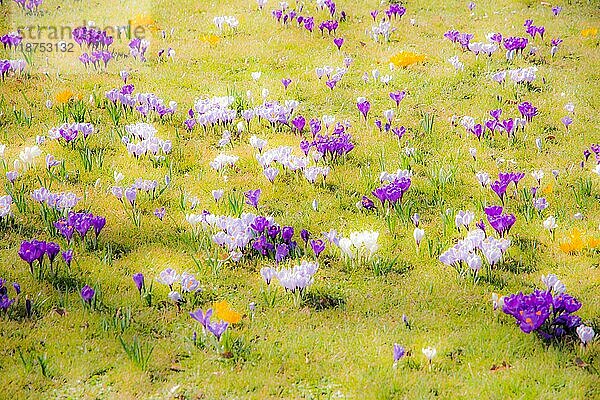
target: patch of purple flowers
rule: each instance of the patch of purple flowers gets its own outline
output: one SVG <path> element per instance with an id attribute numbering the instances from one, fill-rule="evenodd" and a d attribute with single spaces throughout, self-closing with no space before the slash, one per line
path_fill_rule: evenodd
<path id="1" fill-rule="evenodd" d="M 528 334 L 535 331 L 543 338 L 547 340 L 561 338 L 568 334 L 572 334 L 581 323 L 581 318 L 573 313 L 580 309 L 582 305 L 578 300 L 565 292 L 565 287 L 555 275 L 551 274 L 541 278 L 547 286 L 546 290 L 537 289 L 531 293 L 526 295 L 521 292 L 517 294 L 510 295 L 504 298 L 503 312 L 514 317 L 520 328 L 523 332 Z"/>

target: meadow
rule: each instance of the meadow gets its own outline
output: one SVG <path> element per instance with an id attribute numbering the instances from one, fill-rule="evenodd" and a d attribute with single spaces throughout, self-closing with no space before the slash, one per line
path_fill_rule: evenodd
<path id="1" fill-rule="evenodd" d="M 134 0 L 4 0 L 0 7 L 0 398 L 7 399 L 589 399 L 600 398 L 600 73 L 600 6 L 595 0 L 544 2 L 529 0 L 466 1 L 290 0 Z"/>

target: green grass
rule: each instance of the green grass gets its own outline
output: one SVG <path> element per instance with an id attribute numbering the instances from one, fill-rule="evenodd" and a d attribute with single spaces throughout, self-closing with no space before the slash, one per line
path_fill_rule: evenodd
<path id="1" fill-rule="evenodd" d="M 49 57 L 35 53 L 29 75 L 0 82 L 0 143 L 7 144 L 5 159 L 10 167 L 22 148 L 60 123 L 59 114 L 43 105 L 66 88 L 81 96 L 97 131 L 89 146 L 103 150 L 102 165 L 86 169 L 79 153 L 48 139 L 41 150 L 65 161 L 64 183 L 53 183 L 53 190 L 71 190 L 84 198 L 77 207 L 108 218 L 96 250 L 77 245 L 71 271 L 37 280 L 16 253 L 22 240 L 51 239 L 29 193 L 40 186 L 37 176 L 45 176 L 43 161 L 19 179 L 28 209 L 16 210 L 13 225 L 0 227 L 0 278 L 21 283 L 23 295 L 7 316 L 0 316 L 0 398 L 187 398 L 310 398 L 402 398 L 579 399 L 600 397 L 600 347 L 597 341 L 583 351 L 577 342 L 546 345 L 538 336 L 522 334 L 510 317 L 492 310 L 491 293 L 507 294 L 539 288 L 541 274 L 556 273 L 583 305 L 578 315 L 600 332 L 600 256 L 597 248 L 567 255 L 558 248 L 575 227 L 587 238 L 600 236 L 600 177 L 579 166 L 584 148 L 598 142 L 600 37 L 582 38 L 581 29 L 600 26 L 597 1 L 569 1 L 558 18 L 541 3 L 515 0 L 479 1 L 471 17 L 465 1 L 411 1 L 389 44 L 375 44 L 365 33 L 373 23 L 368 13 L 379 1 L 337 1 L 350 17 L 337 34 L 346 40 L 339 53 L 330 38 L 295 27 L 280 28 L 270 15 L 274 0 L 260 13 L 252 0 L 117 2 L 45 0 L 42 15 L 24 16 L 13 3 L 0 5 L 0 34 L 21 25 L 78 24 L 85 18 L 101 26 L 123 24 L 137 15 L 151 15 L 164 30 L 175 28 L 173 37 L 165 40 L 153 33 L 147 64 L 126 58 L 110 62 L 106 73 L 88 73 L 75 59 L 79 52 Z M 261 187 L 260 213 L 273 215 L 279 223 L 318 234 L 333 228 L 347 236 L 352 230 L 379 230 L 379 265 L 350 265 L 330 246 L 301 307 L 279 287 L 274 299 L 262 293 L 267 289 L 258 271 L 269 262 L 257 259 L 214 267 L 192 237 L 184 214 L 205 209 L 218 214 L 228 213 L 227 199 L 231 194 Z M 335 115 L 337 122 L 349 118 L 356 147 L 344 161 L 334 165 L 325 185 L 312 186 L 301 176 L 280 174 L 272 186 L 263 175 L 247 139 L 253 134 L 268 140 L 268 148 L 289 144 L 298 155 L 300 138 L 288 132 L 278 133 L 255 122 L 226 152 L 241 158 L 225 180 L 207 165 L 219 152 L 220 132 L 183 129 L 184 114 L 199 96 L 224 96 L 233 89 L 245 97 L 248 90 L 258 105 L 263 87 L 270 90 L 270 99 L 300 101 L 300 113 L 307 118 Z M 480 188 L 474 172 L 525 171 L 524 188 L 535 183 L 529 172 L 544 169 L 543 187 L 553 183 L 548 209 L 527 221 L 516 198 L 508 201 L 508 210 L 518 215 L 506 264 L 474 283 L 436 259 L 463 235 L 442 223 L 445 210 L 471 210 L 483 218 L 482 205 L 499 203 L 493 191 Z M 137 92 L 153 92 L 180 105 L 172 120 L 155 121 L 159 138 L 173 140 L 172 187 L 156 200 L 141 199 L 141 229 L 136 227 L 110 192 L 115 169 L 125 174 L 127 184 L 140 177 L 162 181 L 169 168 L 128 156 L 107 110 L 87 102 L 91 94 L 102 100 L 106 91 L 121 85 L 118 72 L 128 68 Z M 498 85 L 489 78 L 490 71 L 531 65 L 519 59 L 510 67 L 498 53 L 490 61 L 462 52 L 441 36 L 450 28 L 475 34 L 475 41 L 484 41 L 487 32 L 524 35 L 522 25 L 526 17 L 547 28 L 537 61 L 538 77 L 531 88 Z M 383 214 L 357 210 L 355 204 L 376 186 L 382 167 L 391 172 L 408 164 L 414 172 L 413 185 L 404 198 L 420 216 L 425 238 L 417 254 L 410 221 L 394 218 L 390 225 Z M 470 115 L 481 121 L 491 109 L 501 107 L 513 117 L 519 101 L 531 101 L 541 113 L 510 143 L 504 136 L 480 142 L 450 121 L 453 116 Z M 211 343 L 194 342 L 191 335 L 202 328 L 187 312 L 227 299 L 245 317 L 227 333 L 227 358 L 215 351 Z M 148 285 L 166 267 L 195 273 L 204 291 L 180 310 L 167 300 L 168 289 L 154 281 L 152 306 L 139 296 L 130 275 L 143 271 Z M 396 124 L 408 128 L 400 143 L 392 134 L 380 134 L 372 122 L 393 105 L 387 94 L 394 89 L 409 92 L 396 113 Z M 315 67 L 341 66 L 345 53 L 355 61 L 333 92 L 315 77 Z M 216 15 L 235 15 L 240 21 L 239 29 L 210 47 L 199 36 L 217 32 L 211 20 Z M 404 49 L 428 55 L 428 62 L 389 72 L 388 58 Z M 83 306 L 78 292 L 86 283 L 101 291 L 94 310 Z M 394 76 L 389 86 L 363 82 L 362 74 L 376 69 Z M 357 96 L 366 96 L 373 106 L 367 125 L 355 108 Z M 567 101 L 576 104 L 574 122 L 568 133 L 560 122 Z M 392 369 L 392 344 L 404 344 L 410 355 Z M 557 217 L 558 228 L 554 242 L 541 224 L 549 214 Z M 157 50 L 171 46 L 176 52 L 175 62 L 156 62 Z M 200 203 L 195 211 L 178 207 L 182 195 L 199 197 Z M 433 345 L 438 352 L 430 370 L 420 349 Z M 564 40 L 555 58 L 549 58 L 549 40 L 557 36 Z M 458 54 L 466 69 L 456 74 L 446 59 Z M 317 25 L 327 15 L 305 2 Z M 210 190 L 224 188 L 224 202 L 215 205 Z M 25 294 L 33 301 L 33 317 L 25 317 Z M 163 223 L 151 214 L 162 205 L 168 210 Z M 414 147 L 418 156 L 409 159 L 403 156 L 405 147 Z M 294 80 L 285 94 L 280 79 L 288 77 Z M 113 49 L 126 53 L 126 41 L 116 42 Z M 541 153 L 534 144 L 537 136 L 545 140 Z M 132 116 L 119 120 L 121 125 L 139 121 Z M 477 161 L 469 155 L 469 147 L 477 148 Z M 258 83 L 249 74 L 263 71 Z M 561 171 L 556 182 L 550 172 Z M 579 211 L 585 219 L 572 218 Z"/>

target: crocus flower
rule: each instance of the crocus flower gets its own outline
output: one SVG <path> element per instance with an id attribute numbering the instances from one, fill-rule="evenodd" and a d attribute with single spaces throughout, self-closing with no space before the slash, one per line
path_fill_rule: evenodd
<path id="1" fill-rule="evenodd" d="M 281 81 L 284 87 L 284 89 L 288 90 L 287 89 L 289 85 L 292 81 L 291 79 L 287 78 L 283 78 Z"/>
<path id="2" fill-rule="evenodd" d="M 404 357 L 405 353 L 406 353 L 404 347 L 396 343 L 393 346 L 393 351 L 394 365 L 396 365 L 399 360 L 403 357 Z"/>
<path id="3" fill-rule="evenodd" d="M 250 190 L 244 193 L 244 194 L 246 198 L 246 204 L 247 204 L 257 209 L 258 209 L 259 198 L 261 193 L 261 189 L 258 189 L 254 190 Z"/>
<path id="4" fill-rule="evenodd" d="M 538 114 L 538 109 L 528 102 L 523 102 L 518 105 L 519 112 L 521 113 L 521 114 L 528 122 L 532 120 L 532 118 Z"/>
<path id="5" fill-rule="evenodd" d="M 210 324 L 210 319 L 212 315 L 213 311 L 210 307 L 206 312 L 207 313 L 203 313 L 202 309 L 199 309 L 194 312 L 190 312 L 190 316 L 197 321 L 202 324 L 203 327 L 207 329 L 209 324 Z"/>
<path id="6" fill-rule="evenodd" d="M 558 16 L 562 10 L 562 7 L 558 6 L 553 6 L 552 8 L 552 12 L 554 16 Z"/>
<path id="7" fill-rule="evenodd" d="M 569 126 L 572 124 L 573 120 L 571 117 L 567 116 L 566 116 L 562 118 L 561 121 L 564 125 L 567 131 L 569 130 Z"/>
<path id="8" fill-rule="evenodd" d="M 263 278 L 267 284 L 268 285 L 270 284 L 272 279 L 277 276 L 277 273 L 275 269 L 268 267 L 265 267 L 261 268 L 260 273 Z"/>
<path id="9" fill-rule="evenodd" d="M 431 347 L 427 347 L 422 349 L 422 353 L 425 355 L 428 360 L 428 361 L 431 365 L 432 360 L 436 355 L 437 354 L 437 350 L 436 349 Z"/>
<path id="10" fill-rule="evenodd" d="M 62 251 L 61 255 L 64 261 L 69 269 L 73 258 L 73 250 L 71 249 L 68 250 L 63 252 Z"/>
<path id="11" fill-rule="evenodd" d="M 325 244 L 323 240 L 322 239 L 318 239 L 316 240 L 311 240 L 310 244 L 313 251 L 316 257 L 319 257 L 320 253 L 325 249 Z"/>
<path id="12" fill-rule="evenodd" d="M 342 45 L 343 45 L 344 41 L 344 39 L 342 38 L 334 38 L 333 41 L 337 48 L 340 50 Z"/>
<path id="13" fill-rule="evenodd" d="M 583 325 L 579 325 L 576 330 L 577 334 L 581 341 L 584 346 L 591 342 L 594 339 L 595 333 L 592 327 L 590 327 Z"/>
<path id="14" fill-rule="evenodd" d="M 229 325 L 227 322 L 222 321 L 208 324 L 207 329 L 219 340 Z"/>
<path id="15" fill-rule="evenodd" d="M 162 271 L 157 279 L 158 282 L 166 285 L 170 287 L 171 288 L 173 284 L 179 281 L 180 281 L 180 277 L 175 270 L 171 268 L 168 268 Z"/>
<path id="16" fill-rule="evenodd" d="M 90 305 L 91 301 L 95 294 L 95 290 L 91 287 L 88 285 L 86 285 L 81 289 L 80 293 L 82 300 Z"/>
<path id="17" fill-rule="evenodd" d="M 137 273 L 133 275 L 132 278 L 137 288 L 141 295 L 144 284 L 144 275 L 141 273 Z"/>
<path id="18" fill-rule="evenodd" d="M 417 249 L 420 245 L 420 241 L 421 242 L 425 234 L 424 230 L 417 227 L 415 227 L 413 234 L 417 247 Z"/>
<path id="19" fill-rule="evenodd" d="M 391 99 L 395 102 L 397 107 L 398 107 L 400 103 L 404 98 L 406 96 L 406 92 L 404 91 L 399 91 L 395 92 L 390 92 L 389 95 Z"/>
<path id="20" fill-rule="evenodd" d="M 134 187 L 130 187 L 125 190 L 125 196 L 132 206 L 136 205 L 135 204 L 136 199 L 137 195 L 137 191 Z"/>
<path id="21" fill-rule="evenodd" d="M 156 209 L 155 208 L 154 215 L 162 221 L 166 213 L 165 207 L 161 207 Z"/>
<path id="22" fill-rule="evenodd" d="M 369 101 L 364 97 L 359 97 L 357 100 L 357 107 L 365 119 L 366 121 L 368 113 L 371 107 L 371 105 Z"/>

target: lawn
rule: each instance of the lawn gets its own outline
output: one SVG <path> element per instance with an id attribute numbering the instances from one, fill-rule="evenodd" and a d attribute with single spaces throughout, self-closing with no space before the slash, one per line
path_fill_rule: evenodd
<path id="1" fill-rule="evenodd" d="M 369 1 L 143 0 L 43 0 L 0 3 L 0 171 L 0 398 L 13 399 L 405 399 L 600 399 L 600 343 L 584 330 L 600 331 L 600 11 L 597 1 L 563 1 L 553 4 L 530 0 Z M 537 291 L 539 301 L 510 295 Z"/>

